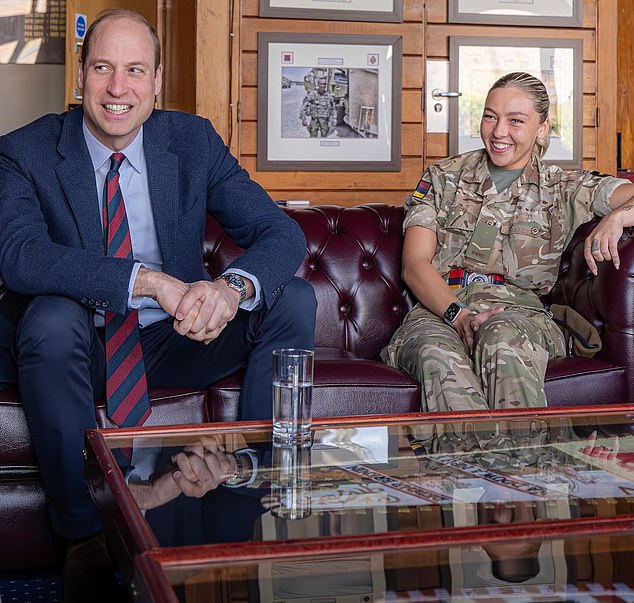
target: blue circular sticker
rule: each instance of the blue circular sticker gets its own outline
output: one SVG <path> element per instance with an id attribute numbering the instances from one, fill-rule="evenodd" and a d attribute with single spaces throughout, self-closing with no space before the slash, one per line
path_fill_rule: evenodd
<path id="1" fill-rule="evenodd" d="M 75 24 L 75 36 L 81 39 L 85 36 L 87 23 L 86 22 L 86 17 L 83 15 L 76 15 Z"/>

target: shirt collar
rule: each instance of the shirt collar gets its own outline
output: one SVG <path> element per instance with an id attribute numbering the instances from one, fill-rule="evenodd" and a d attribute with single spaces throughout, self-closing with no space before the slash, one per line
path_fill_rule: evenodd
<path id="1" fill-rule="evenodd" d="M 522 173 L 521 177 L 525 182 L 533 184 L 539 184 L 540 180 L 540 176 L 543 166 L 541 160 L 533 153 L 529 162 L 525 167 Z"/>
<path id="2" fill-rule="evenodd" d="M 114 152 L 101 143 L 89 130 L 84 119 L 82 127 L 84 136 L 95 172 L 108 160 Z M 142 169 L 143 163 L 142 159 L 143 155 L 143 127 L 142 125 L 135 139 L 125 148 L 121 151 L 126 157 L 128 161 L 135 171 L 142 174 Z"/>

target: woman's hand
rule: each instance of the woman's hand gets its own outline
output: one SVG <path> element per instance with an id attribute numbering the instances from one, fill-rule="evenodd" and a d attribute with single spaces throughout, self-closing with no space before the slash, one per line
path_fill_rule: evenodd
<path id="1" fill-rule="evenodd" d="M 582 454 L 596 458 L 599 458 L 608 461 L 616 461 L 619 451 L 620 446 L 619 441 L 619 437 L 615 435 L 613 442 L 612 447 L 608 447 L 603 445 L 597 445 L 597 431 L 593 431 L 588 437 L 586 441 L 585 446 L 579 449 Z"/>
<path id="2" fill-rule="evenodd" d="M 475 334 L 483 323 L 493 316 L 504 311 L 504 307 L 500 307 L 480 313 L 476 313 L 470 310 L 462 310 L 453 325 L 455 329 L 465 344 L 471 355 L 472 353 Z"/>
<path id="3" fill-rule="evenodd" d="M 618 186 L 609 197 L 609 205 L 612 211 L 601 219 L 590 235 L 585 239 L 584 254 L 588 267 L 595 276 L 597 275 L 597 262 L 606 261 L 611 261 L 618 271 L 620 264 L 620 260 L 618 252 L 618 243 L 625 227 L 634 226 L 634 184 L 629 183 Z"/>
<path id="4" fill-rule="evenodd" d="M 591 233 L 585 240 L 584 249 L 584 255 L 587 264 L 592 273 L 596 276 L 598 272 L 597 266 L 597 262 L 608 261 L 612 261 L 614 266 L 618 271 L 620 264 L 620 260 L 618 250 L 618 243 L 623 231 L 625 214 L 630 211 L 634 212 L 634 206 L 628 204 L 603 217 Z"/>

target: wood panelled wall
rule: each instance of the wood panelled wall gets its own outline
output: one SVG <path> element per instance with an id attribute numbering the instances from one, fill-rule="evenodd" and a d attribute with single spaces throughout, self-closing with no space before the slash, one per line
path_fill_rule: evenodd
<path id="1" fill-rule="evenodd" d="M 378 201 L 400 204 L 417 183 L 426 164 L 448 154 L 447 134 L 425 134 L 422 106 L 426 59 L 449 59 L 449 37 L 455 35 L 581 39 L 583 44 L 583 167 L 611 173 L 616 172 L 617 38 L 616 34 L 619 0 L 583 0 L 583 23 L 581 28 L 520 27 L 455 24 L 447 24 L 447 0 L 404 0 L 404 23 L 381 23 L 259 18 L 257 0 L 198 0 L 196 60 L 196 111 L 210 117 L 225 140 L 254 178 L 268 190 L 274 199 L 308 199 L 313 203 L 333 203 L 347 206 Z M 402 125 L 402 164 L 400 172 L 259 172 L 256 168 L 257 126 L 257 33 L 262 32 L 285 32 L 398 35 L 403 37 Z"/>
<path id="2" fill-rule="evenodd" d="M 619 0 L 618 11 L 618 87 L 617 130 L 621 135 L 621 167 L 634 172 L 634 39 L 631 34 L 634 30 L 634 2 L 630 0 Z"/>
<path id="3" fill-rule="evenodd" d="M 258 0 L 241 0 L 240 47 L 239 51 L 241 75 L 239 91 L 239 140 L 233 141 L 233 151 L 238 150 L 242 164 L 261 185 L 276 199 L 308 199 L 313 203 L 334 203 L 347 206 L 371 202 L 401 203 L 408 191 L 415 186 L 421 174 L 423 163 L 423 140 L 422 95 L 424 66 L 423 6 L 420 0 L 404 0 L 404 23 L 381 23 L 258 18 Z M 278 32 L 381 35 L 401 35 L 403 40 L 402 124 L 402 163 L 400 172 L 259 172 L 256 168 L 257 119 L 257 32 Z"/>

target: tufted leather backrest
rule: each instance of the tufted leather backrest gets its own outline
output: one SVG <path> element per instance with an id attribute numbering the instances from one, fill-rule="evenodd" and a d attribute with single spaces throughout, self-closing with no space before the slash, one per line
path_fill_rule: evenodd
<path id="1" fill-rule="evenodd" d="M 371 204 L 357 207 L 319 206 L 287 212 L 301 225 L 306 237 L 308 253 L 297 274 L 313 284 L 319 302 L 317 322 L 316 345 L 344 349 L 362 358 L 377 359 L 381 349 L 388 341 L 412 303 L 400 278 L 403 208 L 384 204 Z M 617 272 L 609 262 L 601 263 L 597 277 L 593 277 L 586 265 L 583 253 L 583 243 L 596 221 L 580 226 L 562 257 L 559 280 L 549 297 L 550 302 L 570 305 L 597 326 L 604 346 L 597 358 L 628 367 L 634 365 L 634 238 L 631 231 L 626 232 L 620 243 L 621 268 Z M 204 259 L 211 274 L 216 276 L 240 251 L 210 218 Z M 634 370 L 628 370 L 629 391 L 634 392 Z M 279 248 L 283 254 L 283 241 Z"/>
<path id="2" fill-rule="evenodd" d="M 288 210 L 289 215 L 299 223 L 307 239 L 307 255 L 297 274 L 310 282 L 314 287 L 318 301 L 316 346 L 340 348 L 362 358 L 378 359 L 380 351 L 387 343 L 411 305 L 411 300 L 401 280 L 401 257 L 403 208 L 384 204 L 369 204 L 364 206 L 345 208 L 337 206 L 319 206 L 303 209 Z M 227 237 L 216 222 L 209 218 L 204 259 L 206 267 L 212 276 L 218 275 L 226 265 L 240 253 L 240 249 Z M 279 251 L 283 254 L 283 240 Z"/>

